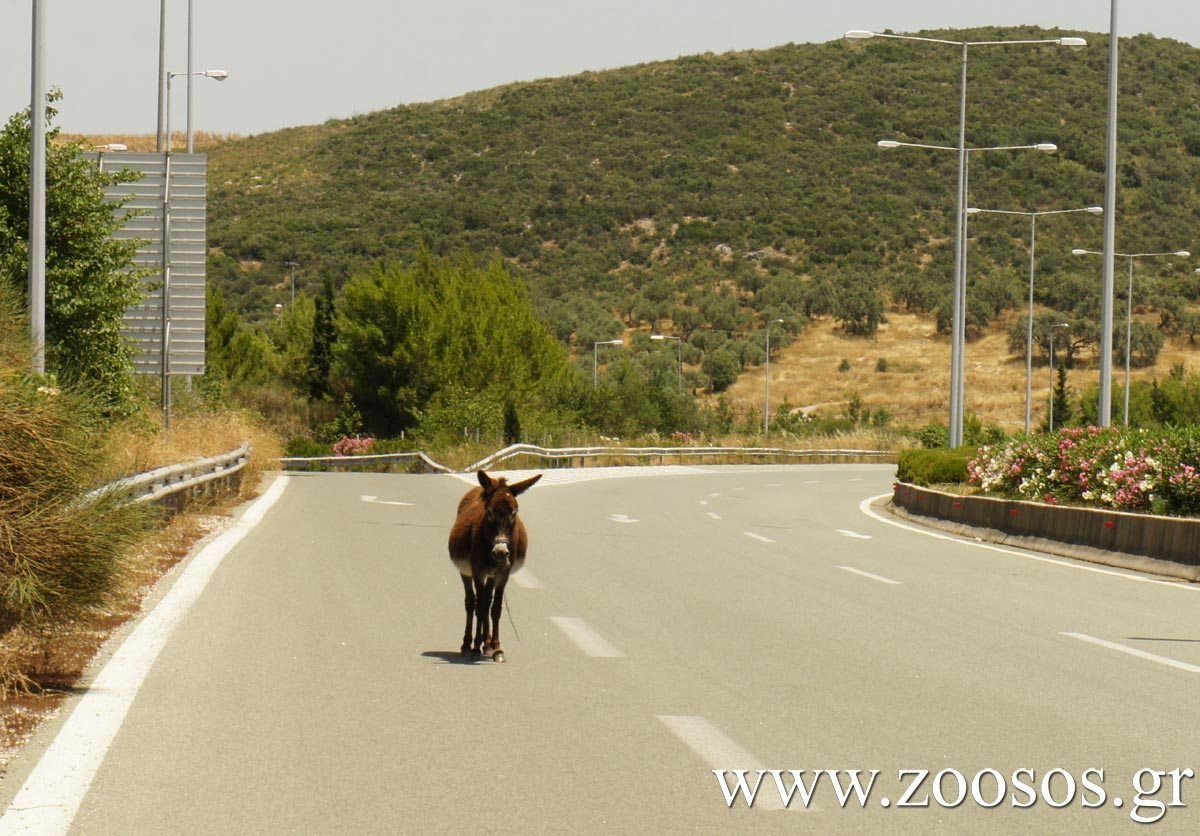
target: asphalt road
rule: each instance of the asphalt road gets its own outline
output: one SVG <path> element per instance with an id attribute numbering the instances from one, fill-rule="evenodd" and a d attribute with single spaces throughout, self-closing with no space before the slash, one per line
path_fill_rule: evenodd
<path id="1" fill-rule="evenodd" d="M 892 526 L 863 513 L 862 500 L 891 490 L 891 466 L 651 468 L 619 479 L 557 471 L 520 499 L 531 541 L 527 569 L 509 584 L 510 615 L 501 622 L 507 664 L 461 662 L 462 588 L 445 550 L 456 501 L 469 485 L 453 476 L 293 474 L 278 501 L 220 565 L 151 668 L 74 817 L 72 832 L 95 834 L 185 833 L 1014 833 L 1132 832 L 1133 776 L 1140 769 L 1200 768 L 1200 589 L 1065 560 L 1046 560 Z M 865 810 L 853 799 L 843 807 L 825 774 L 814 793 L 813 809 L 782 809 L 769 774 L 767 803 L 727 806 L 713 768 L 805 770 L 880 770 Z M 1048 770 L 1104 769 L 1105 806 L 1085 810 L 1079 790 L 1068 807 L 1014 808 L 1011 775 L 1020 768 L 1034 769 L 1037 790 Z M 1166 808 L 1152 832 L 1200 833 L 1200 779 L 1180 779 L 1182 807 Z M 966 802 L 951 808 L 932 796 L 932 776 L 945 768 L 961 772 L 969 786 Z M 56 730 L 51 726 L 17 762 L 0 789 L 10 801 Z M 969 783 L 987 768 L 1007 782 L 1001 804 L 988 810 L 970 797 Z M 898 810 L 903 770 L 930 770 L 911 801 L 929 798 L 929 807 Z M 980 779 L 980 796 L 990 804 L 998 786 L 990 773 Z M 959 793 L 952 774 L 940 784 L 948 806 Z M 1057 802 L 1067 793 L 1061 774 L 1049 786 Z M 1155 799 L 1172 802 L 1169 775 Z M 1157 816 L 1146 794 L 1139 813 Z"/>

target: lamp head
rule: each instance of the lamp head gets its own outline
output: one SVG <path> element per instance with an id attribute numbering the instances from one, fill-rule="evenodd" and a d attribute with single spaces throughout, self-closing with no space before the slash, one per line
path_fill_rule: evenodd
<path id="1" fill-rule="evenodd" d="M 877 142 L 877 146 L 882 149 L 893 149 L 899 147 L 900 143 L 894 140 L 881 140 Z"/>
<path id="2" fill-rule="evenodd" d="M 1039 143 L 1034 146 L 1035 150 L 1046 153 L 1055 153 L 1058 149 L 1057 145 L 1053 143 Z"/>
<path id="3" fill-rule="evenodd" d="M 1058 45 L 1070 48 L 1075 51 L 1079 51 L 1087 46 L 1087 42 L 1086 39 L 1077 37 L 1062 37 L 1057 40 Z"/>
<path id="4" fill-rule="evenodd" d="M 844 33 L 844 39 L 848 41 L 853 41 L 871 39 L 876 36 L 874 32 L 867 30 L 849 30 Z"/>
<path id="5" fill-rule="evenodd" d="M 974 215 L 980 213 L 981 209 L 977 207 L 968 207 L 966 210 L 966 214 L 970 215 Z"/>
<path id="6" fill-rule="evenodd" d="M 1178 257 L 1190 257 L 1190 252 L 1182 250 L 1177 252 L 1173 254 Z"/>
<path id="7" fill-rule="evenodd" d="M 212 70 L 207 70 L 203 72 L 204 76 L 220 81 L 225 80 L 229 75 L 227 71 L 217 69 Z"/>
<path id="8" fill-rule="evenodd" d="M 1081 248 L 1076 248 L 1071 250 L 1072 254 L 1077 256 L 1082 255 L 1089 254 L 1089 251 Z"/>
<path id="9" fill-rule="evenodd" d="M 1103 214 L 1104 210 L 1103 207 L 1097 206 L 1093 206 L 1086 209 L 1087 212 L 1092 214 L 1097 215 Z"/>

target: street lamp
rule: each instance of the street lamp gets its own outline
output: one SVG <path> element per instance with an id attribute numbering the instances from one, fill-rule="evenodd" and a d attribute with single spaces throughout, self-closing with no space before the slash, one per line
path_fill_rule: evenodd
<path id="1" fill-rule="evenodd" d="M 1112 253 L 1114 257 L 1128 258 L 1127 322 L 1125 361 L 1124 426 L 1129 426 L 1130 372 L 1133 274 L 1134 262 L 1138 258 L 1159 257 L 1177 257 L 1186 258 L 1190 256 L 1189 251 L 1182 250 L 1173 252 L 1141 253 L 1126 254 L 1122 253 Z M 1072 250 L 1072 255 L 1098 255 L 1105 256 L 1105 252 L 1076 248 Z M 1098 414 L 1098 422 L 1102 426 L 1107 426 L 1107 422 L 1099 421 L 1103 416 Z M 1101 406 L 1103 406 L 1103 397 L 1101 397 Z"/>
<path id="2" fill-rule="evenodd" d="M 1048 419 L 1048 431 L 1052 433 L 1054 426 L 1054 418 L 1053 414 L 1054 400 L 1054 350 L 1053 346 L 1054 330 L 1060 328 L 1070 328 L 1070 323 L 1060 323 L 1051 325 L 1049 337 L 1050 361 L 1049 365 L 1050 373 L 1050 393 Z"/>
<path id="3" fill-rule="evenodd" d="M 1025 145 L 991 146 L 972 148 L 903 142 L 894 140 L 881 140 L 877 144 L 881 149 L 888 150 L 903 147 L 959 152 L 963 161 L 960 173 L 961 197 L 964 203 L 959 209 L 958 230 L 961 240 L 956 245 L 956 279 L 954 287 L 952 325 L 950 426 L 948 443 L 952 447 L 960 446 L 963 442 L 965 354 L 966 272 L 966 215 L 971 213 L 964 207 L 968 178 L 967 158 L 972 152 L 995 151 L 1031 150 L 1043 153 L 1055 153 L 1058 149 L 1054 143 L 1040 143 Z"/>
<path id="4" fill-rule="evenodd" d="M 623 341 L 619 339 L 593 342 L 594 368 L 594 389 L 598 387 L 598 347 L 602 345 L 614 346 L 623 345 Z"/>
<path id="5" fill-rule="evenodd" d="M 1037 220 L 1039 216 L 1086 212 L 1095 215 L 1103 214 L 1103 208 L 1094 206 L 1078 209 L 1039 211 L 1017 211 L 984 209 L 969 207 L 966 211 L 968 215 L 983 214 L 991 214 L 1021 216 L 1029 217 L 1031 221 L 1030 258 L 1028 293 L 1028 308 L 1026 365 L 1025 432 L 1028 436 L 1031 431 L 1032 348 L 1033 333 L 1034 301 L 1033 289 L 1034 285 L 1036 233 Z"/>
<path id="6" fill-rule="evenodd" d="M 679 393 L 683 394 L 682 375 L 682 337 L 669 335 L 653 334 L 650 338 L 655 341 L 674 340 L 678 343 L 679 360 L 678 361 L 678 381 Z"/>
<path id="7" fill-rule="evenodd" d="M 282 264 L 291 268 L 290 273 L 291 305 L 294 308 L 295 296 L 295 268 L 299 265 L 294 261 L 286 261 Z"/>
<path id="8" fill-rule="evenodd" d="M 955 150 L 959 151 L 959 165 L 956 209 L 955 282 L 953 298 L 953 310 L 949 438 L 951 447 L 961 445 L 963 438 L 963 355 L 965 351 L 965 278 L 966 272 L 965 241 L 966 177 L 967 172 L 966 123 L 967 71 L 969 47 L 976 46 L 1055 45 L 1077 50 L 1087 46 L 1085 39 L 1073 37 L 1063 37 L 1051 39 L 1030 39 L 1003 41 L 960 41 L 876 32 L 868 30 L 850 30 L 845 33 L 845 38 L 850 41 L 867 40 L 877 38 L 905 40 L 960 47 L 961 56 L 961 71 L 958 143 Z"/>
<path id="9" fill-rule="evenodd" d="M 123 152 L 128 150 L 126 144 L 116 143 L 108 143 L 110 144 L 93 145 L 89 147 L 97 152 L 98 173 L 103 171 L 103 156 L 105 152 Z"/>
<path id="10" fill-rule="evenodd" d="M 170 116 L 170 105 L 171 83 L 172 79 L 179 76 L 187 76 L 189 79 L 194 76 L 200 76 L 210 78 L 219 81 L 224 81 L 229 75 L 227 71 L 218 69 L 189 72 L 184 71 L 167 73 L 167 87 L 166 98 L 167 104 L 165 116 L 166 128 L 166 140 L 165 149 L 168 153 L 171 149 Z M 190 117 L 187 124 L 187 152 L 192 153 L 192 136 Z M 189 114 L 190 112 L 190 96 L 189 98 Z"/>
<path id="11" fill-rule="evenodd" d="M 769 391 L 770 377 L 770 341 L 771 325 L 784 323 L 784 319 L 774 319 L 767 322 L 766 327 L 766 354 L 764 384 L 764 441 L 769 435 L 770 399 Z"/>

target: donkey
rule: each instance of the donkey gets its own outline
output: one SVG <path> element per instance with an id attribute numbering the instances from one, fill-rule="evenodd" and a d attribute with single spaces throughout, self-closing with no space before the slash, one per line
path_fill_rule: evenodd
<path id="1" fill-rule="evenodd" d="M 495 662 L 505 662 L 499 639 L 499 625 L 505 589 L 510 573 L 523 567 L 528 541 L 525 527 L 517 515 L 518 507 L 516 497 L 531 487 L 541 478 L 541 473 L 509 486 L 505 477 L 493 479 L 480 469 L 477 473 L 479 486 L 469 490 L 460 501 L 455 522 L 449 535 L 449 555 L 462 580 L 465 591 L 466 626 L 460 653 L 480 657 L 485 650 Z M 472 637 L 472 617 L 475 621 L 475 631 Z"/>

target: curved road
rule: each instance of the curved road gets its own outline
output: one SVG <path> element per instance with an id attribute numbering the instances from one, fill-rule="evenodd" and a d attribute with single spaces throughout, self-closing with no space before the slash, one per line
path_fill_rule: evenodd
<path id="1" fill-rule="evenodd" d="M 1140 768 L 1200 770 L 1200 590 L 1101 567 L 991 547 L 896 526 L 865 513 L 862 501 L 891 490 L 890 465 L 628 468 L 552 472 L 520 500 L 531 540 L 527 569 L 509 584 L 512 620 L 501 624 L 508 664 L 462 664 L 462 587 L 446 555 L 446 537 L 458 498 L 469 485 L 455 476 L 292 474 L 278 500 L 228 555 L 170 635 L 100 763 L 72 819 L 69 801 L 17 793 L 64 723 L 48 723 L 0 786 L 8 811 L 0 832 L 47 832 L 42 807 L 66 810 L 72 833 L 906 833 L 1123 832 L 1135 829 L 1133 776 Z M 810 809 L 782 808 L 769 774 L 752 810 L 740 799 L 729 809 L 713 769 L 880 770 L 864 810 L 853 797 L 843 807 L 827 774 L 819 780 Z M 1015 807 L 1011 774 L 1103 769 L 1106 804 Z M 1179 807 L 1156 808 L 1171 801 L 1170 776 L 1136 808 L 1140 816 L 1162 815 L 1153 831 L 1191 833 L 1200 830 L 1200 782 L 1181 773 Z M 958 788 L 951 773 L 941 783 L 941 805 L 932 794 L 932 774 L 951 768 L 969 781 L 986 768 L 1007 781 L 1003 801 L 993 810 L 997 776 L 985 772 L 979 792 L 954 808 Z M 901 770 L 930 770 L 909 802 L 929 798 L 929 806 L 899 809 Z M 1061 774 L 1048 786 L 1058 801 L 1068 792 Z"/>

